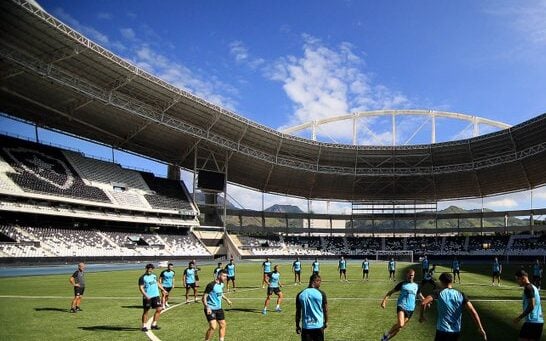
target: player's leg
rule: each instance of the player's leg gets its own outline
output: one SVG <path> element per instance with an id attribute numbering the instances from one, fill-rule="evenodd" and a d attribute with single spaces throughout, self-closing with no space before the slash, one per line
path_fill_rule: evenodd
<path id="1" fill-rule="evenodd" d="M 216 329 L 217 329 L 218 325 L 217 321 L 214 319 L 213 319 L 209 321 L 209 326 L 206 332 L 205 339 L 207 341 L 212 340 L 212 338 Z"/>
<path id="2" fill-rule="evenodd" d="M 219 340 L 222 341 L 223 341 L 226 333 L 226 330 L 227 324 L 225 320 L 220 320 L 219 322 L 218 320 L 219 330 Z"/>
<path id="3" fill-rule="evenodd" d="M 189 297 L 190 285 L 186 284 L 185 293 L 185 297 L 186 301 L 184 302 L 189 303 Z"/>
<path id="4" fill-rule="evenodd" d="M 282 311 L 281 310 L 280 304 L 281 304 L 283 299 L 283 295 L 282 291 L 279 291 L 277 294 L 277 300 L 276 311 L 278 312 Z"/>
<path id="5" fill-rule="evenodd" d="M 233 291 L 235 292 L 236 288 L 236 284 L 235 279 L 234 277 L 232 280 Z"/>
<path id="6" fill-rule="evenodd" d="M 197 293 L 197 288 L 195 285 L 193 288 L 194 302 L 198 302 Z"/>
<path id="7" fill-rule="evenodd" d="M 388 334 L 388 338 L 390 339 L 392 338 L 404 327 L 408 320 L 409 319 L 405 317 L 405 311 L 401 310 L 397 312 L 397 323 L 394 324 Z"/>
<path id="8" fill-rule="evenodd" d="M 142 326 L 142 331 L 147 331 L 146 324 L 146 323 L 148 319 L 148 315 L 149 307 L 146 305 L 143 309 L 143 313 L 141 318 Z"/>
<path id="9" fill-rule="evenodd" d="M 158 305 L 155 309 L 155 311 L 152 322 L 151 328 L 154 329 L 159 329 L 159 328 L 157 324 L 161 314 L 162 308 L 159 304 L 159 299 L 157 303 Z"/>
<path id="10" fill-rule="evenodd" d="M 270 300 L 271 294 L 272 294 L 269 289 L 268 287 L 268 291 L 266 299 L 264 303 L 264 307 L 262 311 L 263 314 L 266 314 L 267 310 Z"/>

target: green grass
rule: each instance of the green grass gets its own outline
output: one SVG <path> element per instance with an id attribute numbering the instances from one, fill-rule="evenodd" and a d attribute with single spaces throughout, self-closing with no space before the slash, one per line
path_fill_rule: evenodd
<path id="1" fill-rule="evenodd" d="M 143 271 L 119 271 L 111 272 L 87 273 L 87 286 L 81 312 L 76 314 L 68 313 L 72 292 L 67 275 L 0 278 L 0 296 L 12 295 L 25 297 L 0 297 L 1 311 L 0 340 L 147 340 L 145 334 L 140 332 L 141 300 L 136 281 Z M 387 280 L 386 263 L 372 264 L 369 282 L 361 282 L 360 261 L 349 262 L 348 272 L 350 283 L 340 283 L 334 262 L 322 264 L 321 272 L 323 280 L 322 287 L 329 299 L 330 319 L 326 335 L 326 340 L 378 340 L 383 332 L 389 329 L 395 320 L 396 294 L 389 300 L 386 310 L 379 307 L 382 296 L 396 284 Z M 265 289 L 261 288 L 260 263 L 242 263 L 237 265 L 237 282 L 239 291 L 228 294 L 234 305 L 230 308 L 225 306 L 227 329 L 226 340 L 248 341 L 263 340 L 297 340 L 294 319 L 296 294 L 306 286 L 293 286 L 293 277 L 288 263 L 282 264 L 280 269 L 285 299 L 282 313 L 274 313 L 275 295 L 270 304 L 270 310 L 266 316 L 261 314 L 265 297 Z M 517 267 L 506 266 L 504 273 L 506 279 L 501 287 L 490 287 L 489 266 L 466 266 L 462 275 L 463 284 L 454 286 L 467 294 L 480 314 L 490 340 L 516 340 L 521 325 L 513 325 L 511 320 L 521 312 L 521 300 L 522 291 L 511 278 Z M 154 334 L 162 340 L 203 340 L 207 325 L 201 304 L 178 305 L 162 314 L 160 322 L 161 329 Z M 427 312 L 428 322 L 418 323 L 418 314 L 414 316 L 396 338 L 400 340 L 430 340 L 434 338 L 436 307 Z M 479 340 L 476 329 L 468 314 L 464 312 L 462 340 Z M 213 265 L 202 266 L 200 291 L 212 277 Z M 171 304 L 183 303 L 183 289 L 175 288 L 171 295 Z M 399 263 L 397 275 L 401 281 L 404 269 L 410 265 Z M 308 280 L 310 265 L 308 261 L 304 266 L 304 281 Z M 177 267 L 177 282 L 179 286 L 183 269 Z M 419 265 L 413 265 L 417 272 L 420 281 Z M 448 268 L 438 267 L 438 274 Z"/>

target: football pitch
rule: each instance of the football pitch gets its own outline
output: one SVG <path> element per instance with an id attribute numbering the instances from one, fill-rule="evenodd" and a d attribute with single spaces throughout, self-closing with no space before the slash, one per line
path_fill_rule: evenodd
<path id="1" fill-rule="evenodd" d="M 140 331 L 141 306 L 142 302 L 137 283 L 139 276 L 144 273 L 145 269 L 86 273 L 86 291 L 81 307 L 83 311 L 74 314 L 68 313 L 73 292 L 68 280 L 69 275 L 53 275 L 0 278 L 1 327 L 0 340 L 150 340 L 148 335 Z M 417 271 L 416 281 L 421 282 L 420 264 L 397 263 L 397 282 L 389 281 L 385 262 L 371 263 L 369 282 L 361 281 L 360 261 L 348 260 L 348 282 L 340 282 L 336 269 L 337 263 L 323 262 L 321 266 L 322 290 L 327 294 L 329 309 L 329 321 L 325 340 L 379 340 L 382 334 L 391 327 L 395 320 L 397 293 L 392 296 L 384 310 L 380 306 L 382 296 L 404 277 L 405 269 L 412 267 Z M 226 340 L 249 341 L 277 341 L 300 340 L 295 331 L 295 298 L 298 292 L 306 287 L 310 273 L 311 261 L 303 261 L 302 286 L 295 286 L 290 263 L 272 260 L 273 264 L 279 264 L 285 299 L 282 305 L 282 312 L 275 312 L 275 297 L 273 294 L 267 315 L 261 315 L 266 293 L 261 284 L 261 262 L 236 263 L 237 292 L 226 293 L 233 302 L 231 308 L 223 301 L 227 325 Z M 513 275 L 520 265 L 504 265 L 502 286 L 491 286 L 490 265 L 463 265 L 462 282 L 453 286 L 465 293 L 477 309 L 490 340 L 516 340 L 521 326 L 511 322 L 522 310 L 521 303 L 522 289 L 515 283 Z M 203 340 L 207 325 L 201 303 L 184 304 L 184 290 L 181 283 L 184 266 L 180 263 L 175 265 L 177 287 L 171 292 L 171 307 L 162 314 L 159 323 L 161 329 L 149 336 L 157 340 Z M 417 311 L 407 325 L 393 340 L 433 340 L 435 332 L 436 304 L 426 313 L 427 321 L 419 324 Z M 479 334 L 469 314 L 464 312 L 462 340 L 479 340 Z M 215 264 L 200 266 L 200 293 L 211 279 Z M 437 266 L 436 278 L 442 271 L 449 271 L 447 267 Z M 161 269 L 155 269 L 155 274 L 159 276 Z M 430 288 L 424 287 L 424 293 L 430 292 Z"/>

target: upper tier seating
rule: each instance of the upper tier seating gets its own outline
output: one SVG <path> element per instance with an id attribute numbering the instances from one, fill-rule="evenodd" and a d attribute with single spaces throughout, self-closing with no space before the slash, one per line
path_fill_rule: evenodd
<path id="1" fill-rule="evenodd" d="M 144 196 L 153 208 L 162 209 L 181 209 L 192 210 L 192 207 L 186 193 L 187 191 L 183 182 L 179 181 L 155 177 L 152 173 L 141 172 L 141 174 L 150 189 L 156 193 L 154 194 L 147 194 Z"/>
<path id="2" fill-rule="evenodd" d="M 0 155 L 13 169 L 16 173 L 7 173 L 7 176 L 11 179 L 19 186 L 27 191 L 58 196 L 68 197 L 77 199 L 112 203 L 107 196 L 101 189 L 94 187 L 85 185 L 83 181 L 76 172 L 60 150 L 55 148 L 5 136 L 0 136 Z"/>

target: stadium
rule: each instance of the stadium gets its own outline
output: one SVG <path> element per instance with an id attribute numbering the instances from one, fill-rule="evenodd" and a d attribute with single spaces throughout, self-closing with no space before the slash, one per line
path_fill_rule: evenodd
<path id="1" fill-rule="evenodd" d="M 490 340 L 516 340 L 519 327 L 510 322 L 521 310 L 521 290 L 512 277 L 516 270 L 536 262 L 546 263 L 546 207 L 504 211 L 439 209 L 439 201 L 474 199 L 538 189 L 546 184 L 546 114 L 482 135 L 454 141 L 411 145 L 370 146 L 328 142 L 292 135 L 295 130 L 317 126 L 317 122 L 281 132 L 255 122 L 160 79 L 97 44 L 32 3 L 24 0 L 10 0 L 0 3 L 2 13 L 0 47 L 1 79 L 0 110 L 6 117 L 153 160 L 166 166 L 168 178 L 86 155 L 81 151 L 6 134 L 0 135 L 0 263 L 6 270 L 29 267 L 59 270 L 8 275 L 0 279 L 3 324 L 0 339 L 122 339 L 141 340 L 202 339 L 206 326 L 201 304 L 183 305 L 182 289 L 174 294 L 171 307 L 162 312 L 161 331 L 139 331 L 140 299 L 136 283 L 146 264 L 173 263 L 180 274 L 191 259 L 199 264 L 203 283 L 211 280 L 214 267 L 233 258 L 237 266 L 238 291 L 228 294 L 234 306 L 225 309 L 229 327 L 226 339 L 254 340 L 299 339 L 294 330 L 295 297 L 302 287 L 292 286 L 291 264 L 297 256 L 304 262 L 303 282 L 305 286 L 313 258 L 322 261 L 323 288 L 329 296 L 330 320 L 326 340 L 378 340 L 394 319 L 394 302 L 385 309 L 378 308 L 382 296 L 396 284 L 387 282 L 386 261 L 393 258 L 398 262 L 397 279 L 402 280 L 406 269 L 415 268 L 420 281 L 420 260 L 426 255 L 443 272 L 450 272 L 454 257 L 463 263 L 463 283 L 458 286 L 469 296 L 481 316 Z M 266 257 L 281 265 L 286 300 L 281 314 L 260 315 L 264 297 L 260 281 L 261 264 Z M 306 200 L 342 201 L 351 206 L 348 213 L 321 213 L 264 209 L 263 193 L 297 197 Z M 68 314 L 70 288 L 66 280 L 80 261 L 89 265 L 88 286 L 81 314 Z M 228 182 L 262 194 L 262 210 L 241 209 L 229 203 Z M 412 322 L 397 338 L 424 341 L 434 337 L 433 313 L 427 323 Z M 388 116 L 424 114 L 431 118 L 464 116 L 442 111 L 392 109 L 367 114 Z M 503 264 L 503 286 L 490 286 L 491 264 L 496 256 Z M 479 339 L 470 317 L 464 314 L 462 340 Z M 337 259 L 347 257 L 350 282 L 338 282 Z M 366 258 L 372 261 L 370 282 L 361 281 L 361 262 Z M 192 186 L 181 180 L 181 169 L 192 173 Z M 277 335 L 264 335 L 263 330 L 278 331 Z M 358 115 L 350 114 L 345 119 L 356 120 Z"/>

